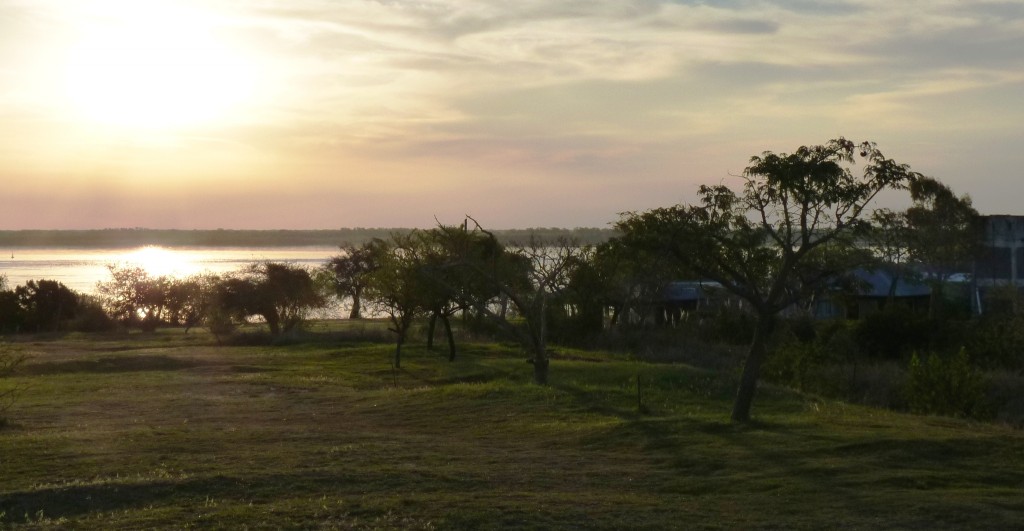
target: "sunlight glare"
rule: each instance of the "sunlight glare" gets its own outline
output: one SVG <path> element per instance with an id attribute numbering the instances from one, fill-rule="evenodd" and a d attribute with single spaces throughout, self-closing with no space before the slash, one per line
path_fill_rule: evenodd
<path id="1" fill-rule="evenodd" d="M 200 265 L 190 260 L 182 254 L 168 249 L 156 246 L 146 246 L 127 253 L 122 257 L 122 261 L 130 265 L 141 267 L 150 275 L 156 277 L 164 276 L 179 277 L 186 277 L 200 272 Z"/>
<path id="2" fill-rule="evenodd" d="M 108 16 L 98 17 L 81 26 L 77 41 L 70 51 L 66 68 L 66 89 L 69 102 L 82 119 L 101 124 L 144 129 L 164 129 L 214 122 L 226 116 L 250 97 L 254 83 L 254 69 L 242 54 L 217 38 L 212 15 L 178 6 L 148 3 L 117 2 L 119 10 Z"/>

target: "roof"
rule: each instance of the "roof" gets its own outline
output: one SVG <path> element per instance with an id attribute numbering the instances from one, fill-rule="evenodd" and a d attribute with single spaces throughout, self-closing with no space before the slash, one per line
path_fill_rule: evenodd
<path id="1" fill-rule="evenodd" d="M 709 291 L 722 287 L 719 283 L 708 281 L 677 281 L 668 283 L 663 292 L 665 302 L 678 302 L 695 301 L 699 300 L 702 296 L 707 297 Z"/>
<path id="2" fill-rule="evenodd" d="M 888 297 L 890 288 L 893 280 L 893 275 L 883 270 L 868 270 L 858 269 L 853 272 L 853 276 L 859 281 L 863 283 L 858 295 L 865 297 Z M 924 283 L 914 280 L 901 277 L 896 280 L 896 289 L 894 294 L 895 298 L 909 298 L 930 296 L 931 288 Z"/>

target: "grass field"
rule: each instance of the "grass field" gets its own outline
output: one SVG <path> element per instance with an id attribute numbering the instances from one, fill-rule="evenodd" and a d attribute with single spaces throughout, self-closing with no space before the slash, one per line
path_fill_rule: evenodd
<path id="1" fill-rule="evenodd" d="M 754 406 L 755 424 L 735 425 L 728 422 L 735 375 L 710 372 L 679 364 L 646 364 L 603 353 L 561 350 L 551 369 L 551 387 L 529 384 L 532 371 L 516 349 L 493 344 L 466 344 L 454 364 L 414 343 L 404 351 L 402 370 L 390 368 L 392 346 L 343 336 L 277 346 L 221 346 L 202 332 L 163 331 L 154 335 L 19 340 L 4 347 L 32 356 L 19 375 L 0 383 L 25 387 L 0 434 L 0 526 L 22 529 L 216 528 L 385 529 L 506 529 L 967 528 L 1000 529 L 1024 527 L 1024 433 L 996 425 L 932 417 L 918 417 L 824 401 L 782 389 L 762 387 Z M 638 412 L 637 378 L 647 413 Z"/>

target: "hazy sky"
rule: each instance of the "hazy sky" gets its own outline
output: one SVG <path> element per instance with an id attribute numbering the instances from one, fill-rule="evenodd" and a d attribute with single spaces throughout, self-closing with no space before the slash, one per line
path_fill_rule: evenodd
<path id="1" fill-rule="evenodd" d="M 735 182 L 750 157 L 765 150 L 786 151 L 838 137 L 876 141 L 884 153 L 971 195 L 982 213 L 1024 213 L 1024 2 L 850 0 L 710 1 L 242 0 L 0 0 L 0 228 L 334 228 L 346 226 L 428 226 L 472 215 L 491 228 L 605 226 L 620 213 L 690 201 L 700 183 Z"/>

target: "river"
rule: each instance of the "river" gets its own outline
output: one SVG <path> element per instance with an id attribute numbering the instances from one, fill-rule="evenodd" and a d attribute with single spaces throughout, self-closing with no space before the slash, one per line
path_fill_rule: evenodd
<path id="1" fill-rule="evenodd" d="M 268 261 L 283 262 L 310 267 L 318 267 L 341 251 L 335 246 L 313 247 L 170 247 L 146 246 L 133 248 L 85 249 L 59 248 L 11 248 L 0 251 L 0 275 L 6 276 L 9 288 L 22 285 L 29 280 L 49 279 L 59 281 L 75 291 L 95 294 L 97 282 L 109 280 L 108 265 L 132 265 L 142 267 L 152 275 L 182 277 L 204 272 L 223 273 L 235 271 L 255 261 Z"/>

